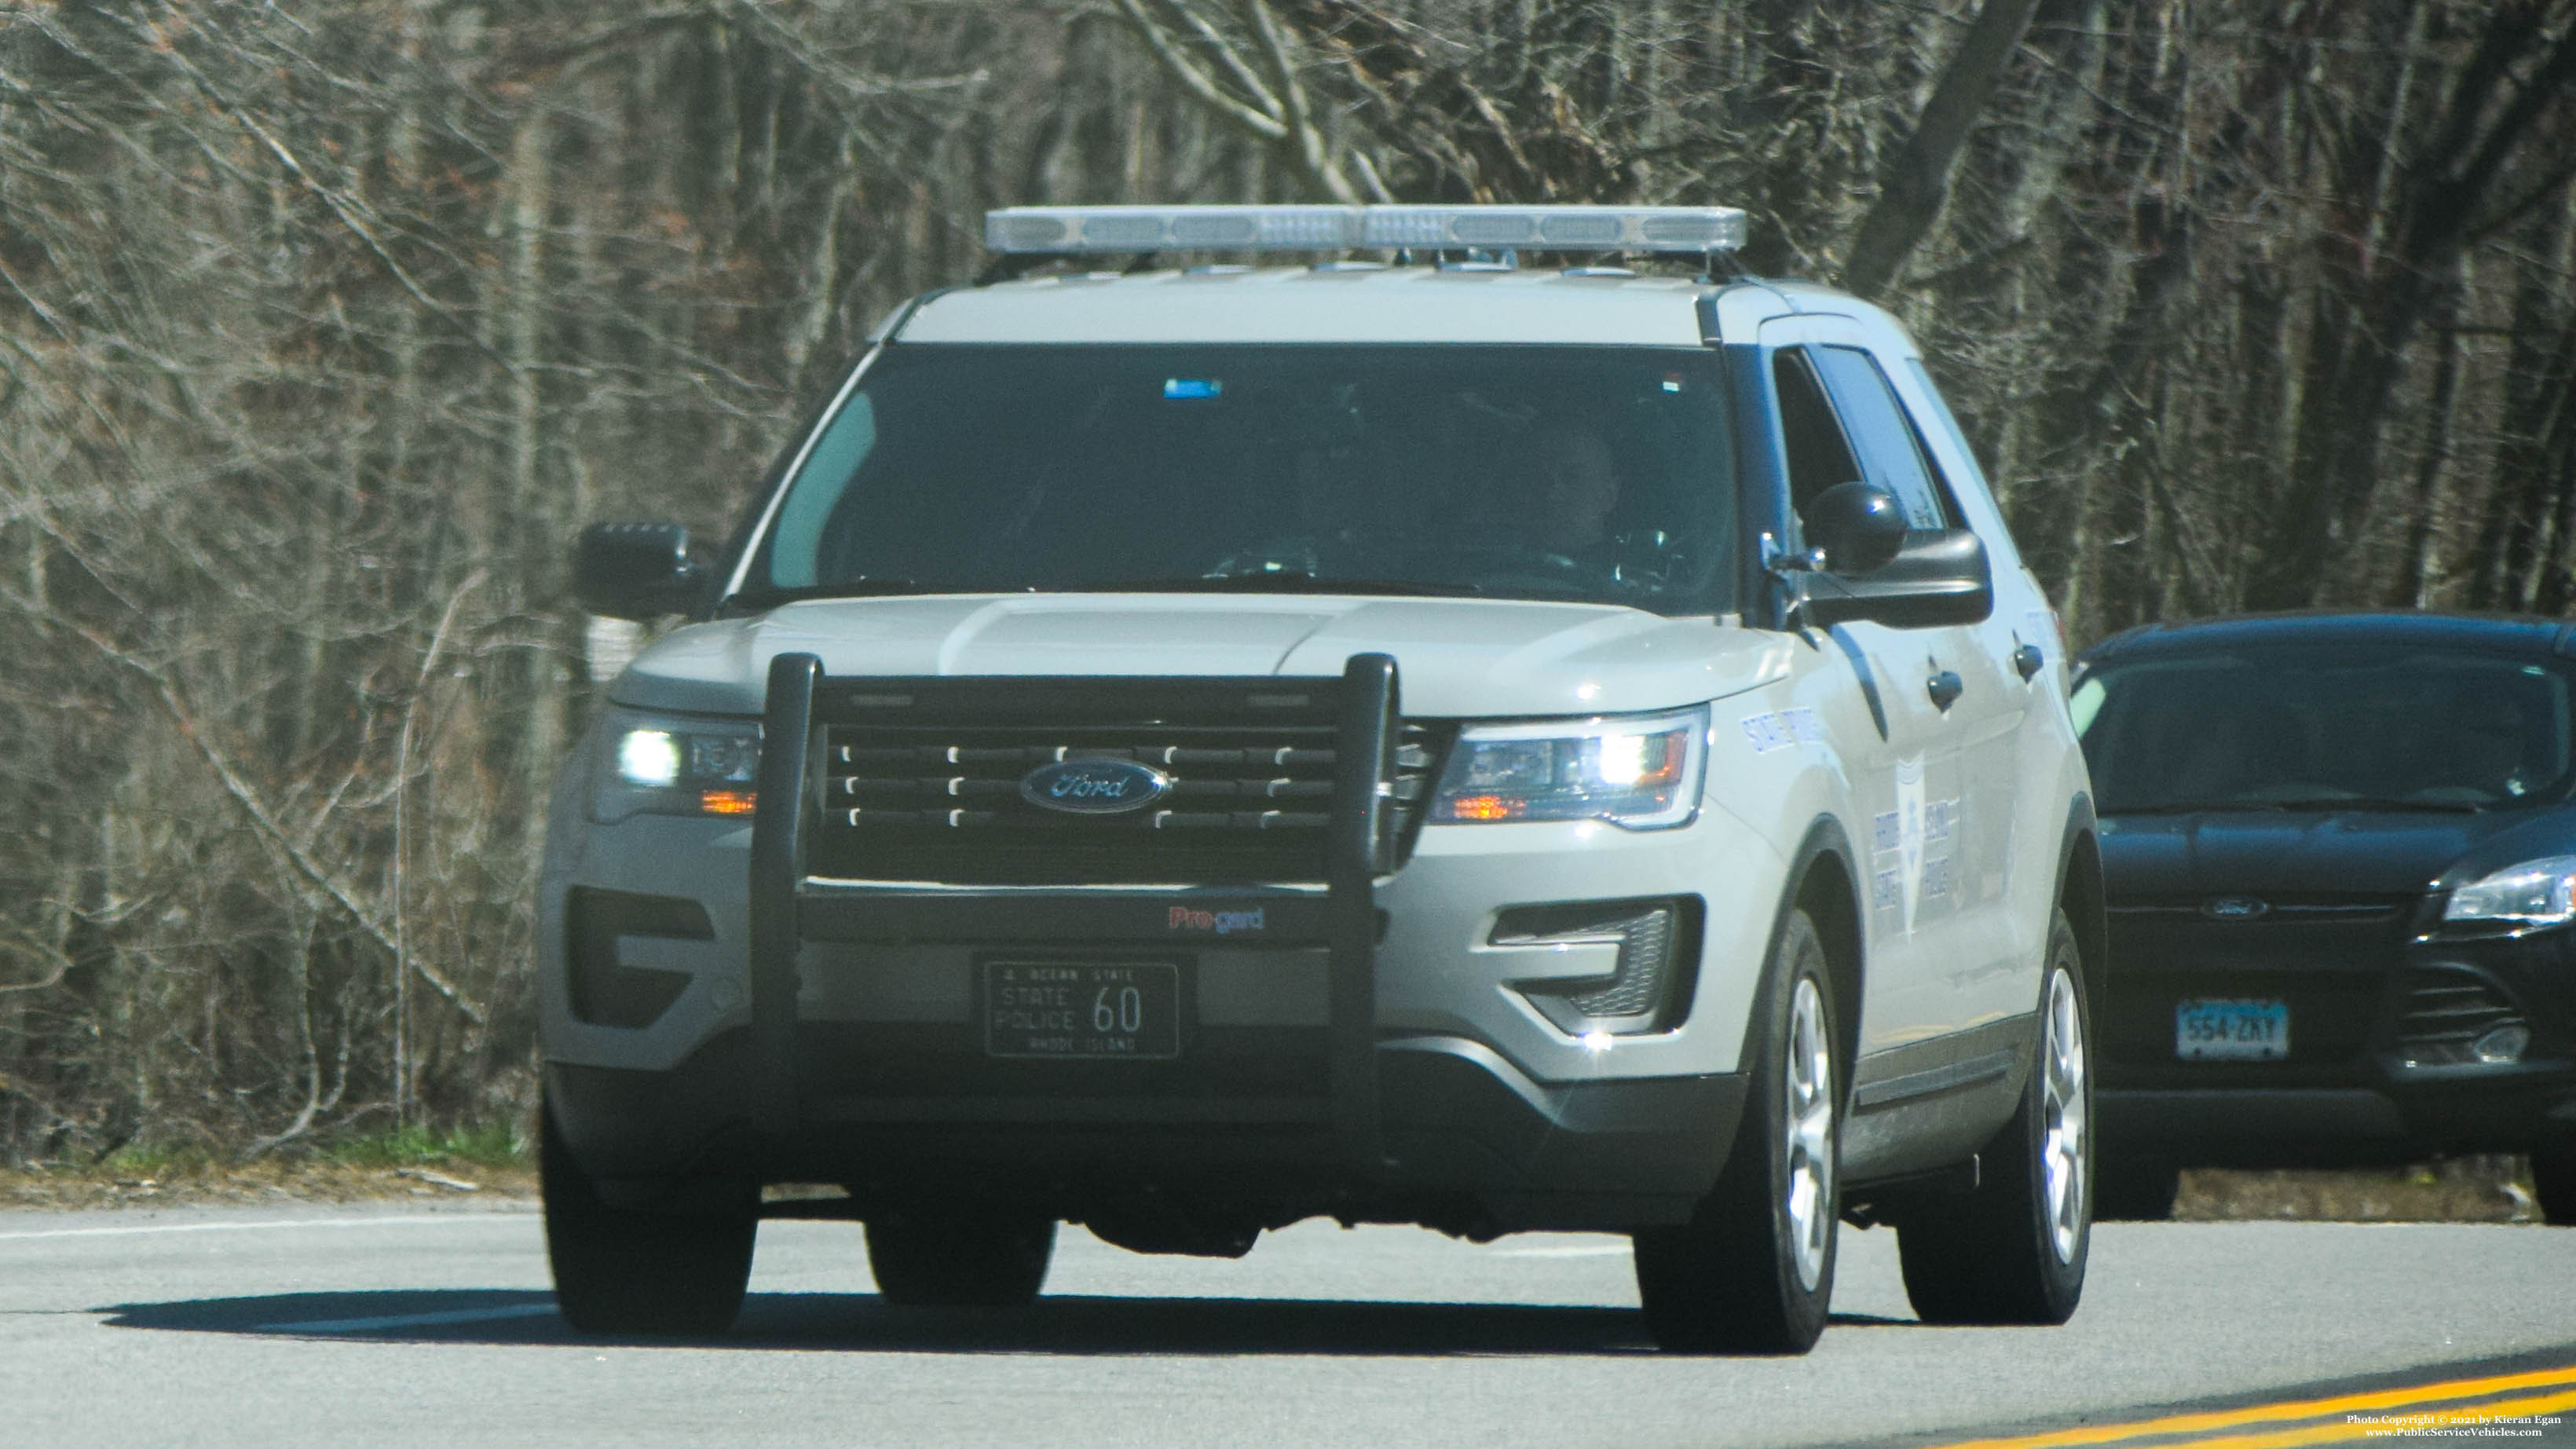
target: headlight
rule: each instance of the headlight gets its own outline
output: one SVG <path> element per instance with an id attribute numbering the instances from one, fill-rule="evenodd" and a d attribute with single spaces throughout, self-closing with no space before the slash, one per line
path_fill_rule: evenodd
<path id="1" fill-rule="evenodd" d="M 2552 856 L 2519 863 L 2454 890 L 2444 912 L 2444 922 L 2482 922 L 2527 929 L 2558 926 L 2576 922 L 2576 856 Z"/>
<path id="2" fill-rule="evenodd" d="M 611 719 L 603 766 L 593 791 L 592 817 L 601 823 L 612 823 L 637 813 L 692 815 L 749 815 L 754 809 L 760 745 L 759 726 L 753 721 L 665 720 L 621 713 Z"/>
<path id="3" fill-rule="evenodd" d="M 1602 819 L 1629 829 L 1658 829 L 1686 824 L 1695 814 L 1707 748 L 1708 714 L 1701 708 L 1664 714 L 1468 728 L 1451 753 L 1430 817 L 1435 822 L 1460 823 Z"/>

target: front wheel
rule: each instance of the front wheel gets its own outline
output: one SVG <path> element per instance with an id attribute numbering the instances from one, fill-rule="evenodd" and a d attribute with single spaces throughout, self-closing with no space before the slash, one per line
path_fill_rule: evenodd
<path id="1" fill-rule="evenodd" d="M 1634 1237 L 1635 1271 L 1646 1319 L 1658 1343 L 1667 1350 L 1795 1355 L 1810 1351 L 1826 1326 L 1836 1258 L 1840 1113 L 1843 1076 L 1831 980 L 1822 940 L 1805 912 L 1793 910 L 1783 927 L 1766 979 L 1771 983 L 1746 1112 L 1718 1183 L 1686 1225 L 1639 1230 Z"/>
<path id="2" fill-rule="evenodd" d="M 950 1212 L 922 1211 L 868 1220 L 864 1234 L 872 1272 L 884 1300 L 906 1306 L 1007 1307 L 1026 1305 L 1038 1295 L 1049 1268 L 1057 1227 L 1052 1218 L 966 1210 Z"/>
<path id="3" fill-rule="evenodd" d="M 585 1333 L 654 1336 L 704 1336 L 724 1332 L 737 1317 L 747 1286 L 757 1228 L 756 1192 L 746 1182 L 736 1209 L 712 1214 L 663 1213 L 612 1207 L 570 1154 L 549 1111 L 543 1115 L 539 1160 L 544 1226 L 559 1311 L 574 1328 Z"/>
<path id="4" fill-rule="evenodd" d="M 1899 1222 L 1899 1259 L 1909 1298 L 1922 1320 L 1932 1323 L 2056 1325 L 2071 1317 L 2080 1299 L 2089 1251 L 2093 1154 L 2090 1126 L 2089 1019 L 2079 952 L 2071 926 L 2061 912 L 2053 924 L 2034 1061 L 2019 1109 L 1984 1153 L 1993 1169 L 1977 1189 L 1961 1197 L 1926 1203 Z"/>

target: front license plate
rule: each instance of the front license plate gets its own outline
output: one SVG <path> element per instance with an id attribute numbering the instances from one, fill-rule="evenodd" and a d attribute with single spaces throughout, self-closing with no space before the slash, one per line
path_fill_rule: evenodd
<path id="1" fill-rule="evenodd" d="M 1179 971 L 1173 963 L 1147 963 L 988 961 L 984 967 L 985 1050 L 993 1057 L 1081 1059 L 1147 1059 L 1176 1057 L 1179 1049 Z"/>
<path id="2" fill-rule="evenodd" d="M 2180 1060 L 2284 1060 L 2289 1053 L 2289 1004 L 2278 1000 L 2204 998 L 2179 1001 L 2175 1013 L 2176 1053 Z"/>

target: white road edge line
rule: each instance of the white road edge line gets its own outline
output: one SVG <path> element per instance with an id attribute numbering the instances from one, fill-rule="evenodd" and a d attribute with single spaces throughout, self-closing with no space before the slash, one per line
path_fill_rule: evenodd
<path id="1" fill-rule="evenodd" d="M 269 1324 L 258 1327 L 257 1332 L 323 1334 L 363 1333 L 410 1327 L 461 1324 L 556 1315 L 558 1308 L 552 1303 L 524 1304 L 482 1309 L 465 1309 L 416 1314 Z"/>
<path id="2" fill-rule="evenodd" d="M 250 1231 L 301 1228 L 330 1228 L 498 1222 L 526 1223 L 537 1220 L 535 1212 L 477 1212 L 473 1213 L 396 1215 L 350 1218 L 166 1224 L 130 1226 L 0 1232 L 0 1241 L 208 1232 Z"/>

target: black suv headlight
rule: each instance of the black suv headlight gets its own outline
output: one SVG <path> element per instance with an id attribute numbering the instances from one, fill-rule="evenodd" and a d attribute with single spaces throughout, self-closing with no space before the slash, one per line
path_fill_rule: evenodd
<path id="1" fill-rule="evenodd" d="M 760 743 L 759 724 L 748 720 L 662 718 L 622 710 L 611 715 L 600 772 L 593 789 L 591 815 L 597 823 L 615 823 L 639 812 L 695 816 L 749 816 L 755 807 Z"/>
<path id="2" fill-rule="evenodd" d="M 2576 856 L 2559 855 L 2528 860 L 2491 873 L 2454 890 L 2443 912 L 2444 926 L 2519 933 L 2564 926 L 2576 921 Z"/>

